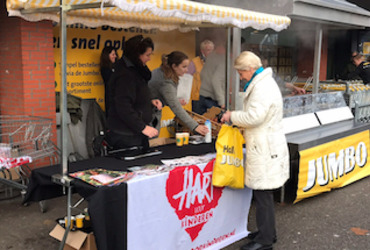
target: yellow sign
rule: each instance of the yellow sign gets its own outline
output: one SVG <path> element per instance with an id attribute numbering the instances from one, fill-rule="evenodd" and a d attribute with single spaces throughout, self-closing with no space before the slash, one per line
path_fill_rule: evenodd
<path id="1" fill-rule="evenodd" d="M 175 127 L 175 120 L 174 122 L 175 115 L 168 106 L 165 106 L 162 110 L 161 127 L 160 132 L 158 137 L 162 137 L 166 138 L 175 137 L 175 132 L 176 134 Z M 190 102 L 182 107 L 187 110 L 191 110 L 192 109 L 191 102 Z"/>
<path id="2" fill-rule="evenodd" d="M 124 42 L 130 37 L 141 34 L 145 37 L 151 37 L 154 43 L 154 53 L 152 59 L 147 66 L 152 70 L 160 66 L 162 54 L 167 54 L 175 50 L 182 51 L 192 59 L 195 55 L 195 31 L 184 33 L 178 31 L 164 32 L 156 30 L 144 30 L 139 28 L 121 29 L 104 26 L 97 28 L 91 28 L 78 24 L 74 25 L 69 25 L 67 31 L 67 93 L 86 99 L 95 99 L 104 111 L 104 84 L 100 74 L 100 55 L 105 45 L 113 46 L 116 48 L 120 57 L 122 56 Z M 53 31 L 55 70 L 55 81 L 56 91 L 60 91 L 61 78 L 60 59 L 60 47 L 59 26 L 55 26 Z"/>
<path id="3" fill-rule="evenodd" d="M 369 154 L 369 137 L 370 135 L 368 130 L 347 137 L 323 144 L 316 147 L 300 151 L 300 158 L 298 180 L 297 196 L 295 202 L 318 194 L 323 192 L 327 192 L 334 188 L 343 187 L 358 180 L 370 175 Z"/>
<path id="4" fill-rule="evenodd" d="M 364 42 L 363 45 L 363 54 L 368 55 L 370 54 L 370 42 Z"/>

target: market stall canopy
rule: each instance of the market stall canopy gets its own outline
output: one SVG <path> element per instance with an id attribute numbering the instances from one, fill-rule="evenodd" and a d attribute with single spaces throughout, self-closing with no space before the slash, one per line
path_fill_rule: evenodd
<path id="1" fill-rule="evenodd" d="M 360 7 L 364 7 L 364 5 L 358 6 L 350 2 L 367 2 L 367 6 L 370 6 L 370 0 L 354 0 L 350 1 L 340 0 L 273 0 L 275 1 L 268 0 L 242 0 L 244 1 L 236 0 L 196 0 L 199 2 L 206 3 L 221 4 L 230 7 L 246 8 L 249 10 L 258 11 L 271 14 L 282 15 L 288 15 L 296 24 L 296 20 L 302 20 L 317 23 L 327 24 L 334 28 L 341 28 L 345 27 L 357 29 L 361 29 L 366 27 L 370 27 L 370 12 Z"/>
<path id="2" fill-rule="evenodd" d="M 261 13 L 237 8 L 227 7 L 182 0 L 107 0 L 103 1 L 93 0 L 64 0 L 64 6 L 69 9 L 67 24 L 74 24 L 79 23 L 91 27 L 96 27 L 104 25 L 120 28 L 138 27 L 145 29 L 157 28 L 164 31 L 179 29 L 184 31 L 201 27 L 215 26 L 219 27 L 223 26 L 243 28 L 250 27 L 259 30 L 270 28 L 276 31 L 280 31 L 287 28 L 290 23 L 290 18 L 283 16 Z M 60 4 L 60 0 L 7 0 L 7 9 L 10 16 L 19 16 L 29 21 L 51 20 L 59 23 Z"/>

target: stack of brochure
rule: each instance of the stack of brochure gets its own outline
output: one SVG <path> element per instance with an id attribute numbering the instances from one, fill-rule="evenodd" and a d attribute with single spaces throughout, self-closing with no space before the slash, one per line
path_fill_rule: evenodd
<path id="1" fill-rule="evenodd" d="M 125 182 L 131 179 L 135 176 L 134 172 L 119 171 L 115 171 L 103 169 L 88 169 L 90 170 L 85 170 L 72 173 L 69 174 L 70 176 L 81 180 L 90 184 L 94 186 L 110 186 L 117 185 L 123 182 Z"/>

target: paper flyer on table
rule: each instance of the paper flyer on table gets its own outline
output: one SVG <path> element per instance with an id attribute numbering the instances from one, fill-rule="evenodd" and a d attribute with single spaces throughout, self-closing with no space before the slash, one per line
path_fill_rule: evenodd
<path id="1" fill-rule="evenodd" d="M 188 156 L 180 158 L 172 159 L 168 159 L 166 160 L 162 159 L 161 162 L 167 166 L 181 166 L 194 165 L 208 162 L 216 157 L 216 153 L 211 153 L 201 156 Z"/>

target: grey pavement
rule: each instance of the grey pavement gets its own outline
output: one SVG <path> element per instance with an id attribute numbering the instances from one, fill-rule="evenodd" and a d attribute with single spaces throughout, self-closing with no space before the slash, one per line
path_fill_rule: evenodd
<path id="1" fill-rule="evenodd" d="M 345 187 L 304 200 L 296 204 L 284 204 L 276 203 L 276 217 L 278 242 L 274 246 L 275 250 L 345 250 L 370 250 L 370 178 L 368 177 Z M 0 201 L 0 250 L 15 250 L 31 250 L 58 249 L 59 242 L 48 235 L 51 230 L 55 225 L 55 219 L 64 216 L 66 212 L 66 198 L 64 197 L 48 200 L 45 213 L 41 212 L 39 203 L 33 203 L 28 206 L 21 205 L 21 196 Z M 255 223 L 254 219 L 255 211 L 252 203 L 248 227 L 250 231 L 255 231 Z M 243 239 L 223 249 L 224 250 L 236 250 L 249 241 Z M 72 200 L 77 201 L 79 197 L 75 194 Z"/>

